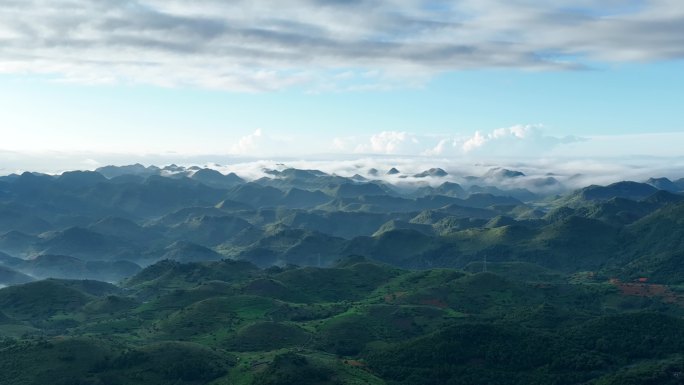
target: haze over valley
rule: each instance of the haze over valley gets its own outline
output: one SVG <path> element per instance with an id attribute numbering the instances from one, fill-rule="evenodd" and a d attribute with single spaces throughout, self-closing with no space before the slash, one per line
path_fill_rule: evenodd
<path id="1" fill-rule="evenodd" d="M 678 288 L 684 281 L 681 269 L 684 179 L 660 177 L 572 188 L 588 175 L 539 174 L 539 169 L 474 166 L 469 171 L 486 170 L 475 175 L 434 167 L 417 172 L 418 164 L 405 161 L 378 168 L 352 161 L 336 165 L 349 176 L 263 163 L 237 166 L 242 175 L 224 172 L 232 166 L 106 166 L 93 171 L 71 171 L 56 175 L 27 172 L 0 177 L 0 316 L 0 331 L 5 339 L 0 353 L 3 382 L 42 381 L 52 372 L 29 357 L 40 356 L 59 369 L 63 381 L 90 381 L 94 383 L 166 383 L 173 378 L 181 383 L 286 383 L 315 380 L 332 383 L 427 383 L 468 375 L 470 383 L 489 383 L 491 377 L 513 383 L 541 381 L 617 383 L 636 370 L 659 370 L 663 379 L 678 370 L 679 339 L 631 355 L 622 349 L 637 349 L 654 330 L 677 337 L 684 299 Z M 502 351 L 532 361 L 510 377 L 510 361 L 491 357 L 490 350 L 511 339 L 517 341 Z M 452 362 L 447 372 L 399 375 L 409 360 L 419 369 L 441 364 Z M 424 361 L 426 347 L 445 337 L 449 342 L 435 361 Z M 566 372 L 578 349 L 596 361 Z M 593 334 L 618 333 L 606 346 L 593 346 Z M 559 352 L 562 362 L 545 359 L 548 349 Z M 472 335 L 481 335 L 478 345 L 463 348 Z M 483 360 L 479 370 L 467 363 L 474 359 Z M 396 349 L 410 351 L 417 356 L 399 356 Z M 452 354 L 464 355 L 463 361 L 451 361 Z M 522 343 L 531 350 L 516 354 Z M 191 357 L 179 367 L 180 357 Z"/>
<path id="2" fill-rule="evenodd" d="M 684 378 L 684 11 L 681 0 L 353 0 L 200 0 L 0 0 L 0 385 L 682 385 Z"/>

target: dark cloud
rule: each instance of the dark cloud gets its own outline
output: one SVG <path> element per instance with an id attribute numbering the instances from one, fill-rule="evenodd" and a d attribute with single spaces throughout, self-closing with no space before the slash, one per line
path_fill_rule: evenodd
<path id="1" fill-rule="evenodd" d="M 630 0 L 561 0 L 547 3 L 524 0 L 472 0 L 450 1 L 428 0 L 293 0 L 286 3 L 272 0 L 201 1 L 177 0 L 22 0 L 0 0 L 0 72 L 42 73 L 76 81 L 90 81 L 104 78 L 165 85 L 183 84 L 239 90 L 277 89 L 304 82 L 314 89 L 319 82 L 334 83 L 329 75 L 339 70 L 365 74 L 362 82 L 379 83 L 414 77 L 426 78 L 437 73 L 471 68 L 568 69 L 582 68 L 592 61 L 650 61 L 684 58 L 684 9 L 678 0 L 645 0 L 637 6 Z"/>

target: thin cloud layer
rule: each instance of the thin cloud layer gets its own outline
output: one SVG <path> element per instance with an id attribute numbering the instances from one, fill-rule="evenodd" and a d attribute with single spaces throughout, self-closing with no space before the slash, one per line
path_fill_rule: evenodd
<path id="1" fill-rule="evenodd" d="M 186 86 L 243 91 L 266 91 L 298 86 L 314 90 L 347 89 L 400 86 L 409 81 L 423 81 L 441 72 L 475 68 L 555 69 L 584 68 L 592 61 L 649 61 L 684 58 L 684 8 L 679 0 L 593 0 L 540 2 L 525 0 L 465 0 L 454 2 L 435 0 L 361 0 L 345 1 L 323 0 L 293 0 L 285 4 L 272 0 L 203 1 L 177 0 L 131 0 L 117 1 L 95 0 L 3 0 L 0 9 L 0 73 L 49 75 L 61 80 L 85 83 L 141 83 L 168 86 Z"/>
<path id="2" fill-rule="evenodd" d="M 273 176 L 265 172 L 270 169 L 283 169 L 291 167 L 301 169 L 316 169 L 332 174 L 348 177 L 360 175 L 373 180 L 382 180 L 404 189 L 411 189 L 428 185 L 437 186 L 449 180 L 467 186 L 474 184 L 494 186 L 505 189 L 522 188 L 541 193 L 559 193 L 593 184 L 603 185 L 623 180 L 644 181 L 651 177 L 667 177 L 674 180 L 684 177 L 684 157 L 632 157 L 598 158 L 586 157 L 582 159 L 561 157 L 476 160 L 464 158 L 383 155 L 379 156 L 363 156 L 359 155 L 316 157 L 304 159 L 290 157 L 268 158 L 218 155 L 186 156 L 168 154 L 146 155 L 134 155 L 85 153 L 20 153 L 0 150 L 0 176 L 25 171 L 35 171 L 59 174 L 64 171 L 91 169 L 110 164 L 119 165 L 138 163 L 149 165 L 165 166 L 171 164 L 206 167 L 218 170 L 225 174 L 233 172 L 249 181 Z M 423 177 L 418 174 L 435 166 L 444 169 L 449 175 L 442 177 Z M 495 172 L 501 168 L 523 172 L 524 176 L 510 178 Z M 386 175 L 391 168 L 397 168 L 401 174 Z M 546 183 L 551 176 L 559 183 Z M 44 162 L 47 154 L 52 161 Z M 473 182 L 472 176 L 481 178 Z"/>

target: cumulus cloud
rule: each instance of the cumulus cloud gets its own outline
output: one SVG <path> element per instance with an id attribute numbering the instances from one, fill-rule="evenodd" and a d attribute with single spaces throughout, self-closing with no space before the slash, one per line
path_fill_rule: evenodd
<path id="1" fill-rule="evenodd" d="M 416 136 L 406 132 L 390 131 L 383 131 L 370 137 L 369 142 L 360 144 L 356 147 L 355 152 L 360 153 L 393 154 L 403 154 L 412 153 L 415 147 L 421 144 Z"/>
<path id="2" fill-rule="evenodd" d="M 468 152 L 472 151 L 474 149 L 482 147 L 490 139 L 482 135 L 480 131 L 476 131 L 474 135 L 470 138 L 465 141 L 462 146 L 463 151 Z"/>
<path id="3" fill-rule="evenodd" d="M 422 155 L 430 156 L 441 155 L 445 154 L 450 148 L 455 146 L 456 141 L 452 139 L 441 139 L 434 147 L 426 149 L 422 153 Z"/>
<path id="4" fill-rule="evenodd" d="M 357 145 L 358 138 L 353 136 L 348 137 L 337 137 L 333 138 L 332 149 L 337 152 L 346 153 L 352 152 L 352 151 Z"/>
<path id="5" fill-rule="evenodd" d="M 489 133 L 484 134 L 477 130 L 474 135 L 463 142 L 461 146 L 462 151 L 466 154 L 481 151 L 486 151 L 492 154 L 501 155 L 508 155 L 521 154 L 532 155 L 547 152 L 561 144 L 567 144 L 586 140 L 586 139 L 574 136 L 557 137 L 544 135 L 542 125 L 517 125 L 509 127 L 496 129 Z"/>
<path id="6" fill-rule="evenodd" d="M 61 80 L 89 83 L 143 83 L 167 86 L 187 86 L 245 91 L 266 91 L 301 85 L 316 89 L 362 89 L 407 84 L 407 79 L 422 81 L 440 72 L 476 68 L 561 69 L 582 68 L 595 61 L 639 61 L 681 59 L 684 55 L 684 8 L 679 0 L 579 0 L 561 0 L 550 2 L 531 2 L 527 0 L 467 0 L 448 2 L 437 0 L 337 1 L 292 0 L 286 4 L 273 0 L 199 1 L 179 0 L 135 0 L 115 1 L 93 0 L 5 0 L 0 8 L 0 73 L 13 73 L 51 75 Z"/>
<path id="7" fill-rule="evenodd" d="M 236 144 L 231 147 L 231 153 L 236 154 L 241 154 L 241 155 L 254 153 L 257 149 L 263 134 L 261 129 L 256 129 L 254 132 L 248 135 L 241 137 Z"/>
<path id="8" fill-rule="evenodd" d="M 471 136 L 455 135 L 422 135 L 396 131 L 385 131 L 366 137 L 355 137 L 334 138 L 332 146 L 334 150 L 344 153 L 352 152 L 384 155 L 393 154 L 429 156 L 459 157 L 466 156 L 502 157 L 515 156 L 529 157 L 547 153 L 561 145 L 586 141 L 587 139 L 574 136 L 555 137 L 545 134 L 543 126 L 539 125 L 515 125 L 510 127 L 499 128 L 489 132 L 475 131 Z"/>
<path id="9" fill-rule="evenodd" d="M 381 132 L 367 136 L 359 136 L 339 137 L 333 138 L 332 145 L 333 150 L 340 153 L 375 154 L 385 154 L 383 155 L 398 154 L 410 155 L 420 152 L 422 138 L 417 135 L 402 131 L 383 131 Z"/>
<path id="10" fill-rule="evenodd" d="M 306 142 L 306 139 L 296 135 L 270 134 L 260 128 L 256 128 L 253 132 L 238 138 L 235 142 L 226 149 L 223 149 L 216 153 L 219 157 L 223 155 L 246 157 L 252 158 L 266 156 L 291 156 L 295 154 L 302 154 L 303 149 L 311 150 L 306 154 L 311 154 L 315 152 L 315 145 Z M 193 155 L 208 156 L 212 153 L 200 153 L 193 153 Z"/>
<path id="11" fill-rule="evenodd" d="M 515 125 L 508 127 L 500 128 L 487 132 L 477 130 L 470 136 L 461 136 L 442 139 L 435 146 L 424 151 L 422 155 L 463 156 L 470 156 L 503 157 L 518 156 L 529 157 L 548 153 L 559 146 L 585 141 L 589 139 L 573 136 L 558 137 L 546 135 L 542 125 Z"/>

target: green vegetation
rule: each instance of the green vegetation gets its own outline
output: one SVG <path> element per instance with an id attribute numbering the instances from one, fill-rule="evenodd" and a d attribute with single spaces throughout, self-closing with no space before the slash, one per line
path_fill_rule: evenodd
<path id="1" fill-rule="evenodd" d="M 607 186 L 590 186 L 562 196 L 486 184 L 498 178 L 525 179 L 523 172 L 495 168 L 482 177 L 464 177 L 464 184 L 427 182 L 412 189 L 358 176 L 347 178 L 314 170 L 263 170 L 269 177 L 250 182 L 214 171 L 174 166 L 166 169 L 139 166 L 101 168 L 111 179 L 96 172 L 70 173 L 57 177 L 28 173 L 0 178 L 0 384 L 118 385 L 139 384 L 205 385 L 250 384 L 595 384 L 684 384 L 684 197 L 676 193 L 683 185 L 655 179 L 647 183 L 623 182 Z M 431 168 L 413 178 L 445 178 L 446 171 Z M 544 186 L 557 186 L 559 182 L 551 176 L 537 180 Z"/>
<path id="2" fill-rule="evenodd" d="M 675 286 L 648 294 L 628 291 L 632 284 L 612 283 L 595 275 L 566 275 L 529 263 L 490 263 L 485 274 L 473 263 L 466 271 L 443 269 L 416 271 L 397 269 L 359 256 L 342 259 L 332 268 L 273 268 L 261 270 L 247 264 L 225 261 L 182 264 L 167 260 L 151 266 L 125 282 L 124 288 L 94 281 L 45 280 L 0 289 L 0 383 L 7 384 L 194 384 L 507 384 L 554 383 L 558 384 L 677 383 L 684 349 L 684 302 Z"/>

